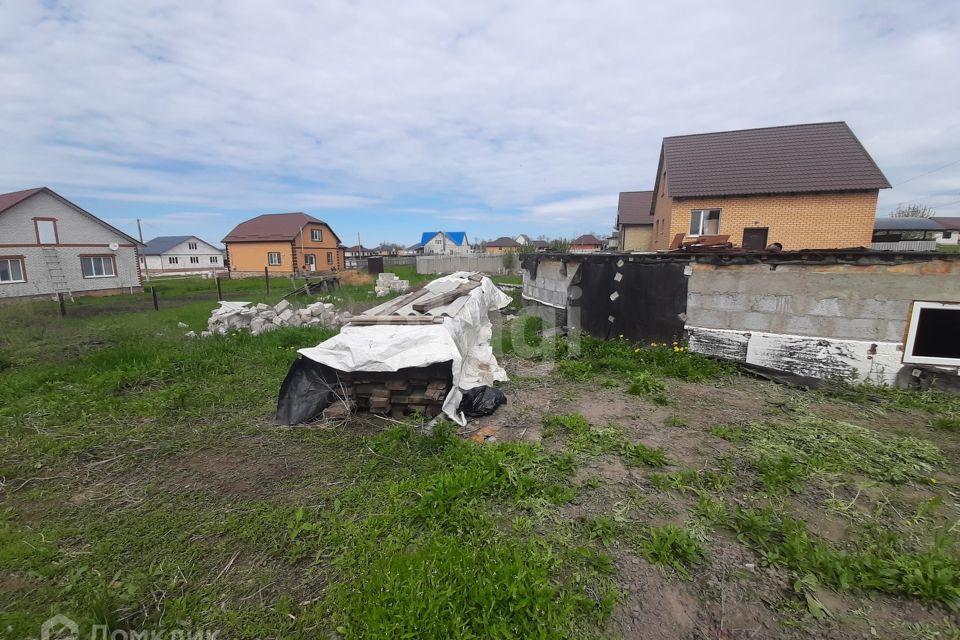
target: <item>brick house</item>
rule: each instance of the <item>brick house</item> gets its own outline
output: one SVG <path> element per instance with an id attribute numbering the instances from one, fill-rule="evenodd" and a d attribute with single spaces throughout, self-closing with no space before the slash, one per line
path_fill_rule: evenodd
<path id="1" fill-rule="evenodd" d="M 663 139 L 651 210 L 654 220 L 651 248 L 660 250 L 669 248 L 675 236 L 683 234 L 685 241 L 708 236 L 726 235 L 733 244 L 754 249 L 778 242 L 785 250 L 870 247 L 879 189 L 891 188 L 889 182 L 845 122 L 830 122 L 669 137 Z"/>
<path id="2" fill-rule="evenodd" d="M 605 250 L 607 243 L 591 234 L 584 234 L 571 241 L 568 251 L 575 253 L 584 253 Z"/>
<path id="3" fill-rule="evenodd" d="M 231 272 L 262 273 L 266 267 L 270 272 L 283 274 L 322 271 L 342 270 L 344 266 L 344 250 L 339 238 L 326 223 L 305 213 L 264 214 L 237 225 L 222 241 L 226 247 Z"/>
<path id="4" fill-rule="evenodd" d="M 649 251 L 651 246 L 654 218 L 651 209 L 653 197 L 653 191 L 620 192 L 619 196 L 616 226 L 618 233 L 616 250 L 623 251 Z"/>
<path id="5" fill-rule="evenodd" d="M 138 255 L 140 244 L 131 237 L 45 187 L 0 195 L 0 298 L 23 298 L 52 296 L 61 293 L 69 296 L 88 295 L 105 295 L 143 290 Z"/>
<path id="6" fill-rule="evenodd" d="M 490 254 L 499 254 L 507 252 L 517 252 L 521 249 L 523 245 L 515 239 L 508 237 L 501 237 L 485 243 L 484 248 L 485 253 Z"/>

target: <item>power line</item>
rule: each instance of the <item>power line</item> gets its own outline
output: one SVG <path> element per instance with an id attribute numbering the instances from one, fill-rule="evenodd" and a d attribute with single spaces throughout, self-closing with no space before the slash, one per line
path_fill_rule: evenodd
<path id="1" fill-rule="evenodd" d="M 912 177 L 906 180 L 902 181 L 897 184 L 897 187 L 917 179 L 957 164 L 960 164 L 960 159 L 959 159 L 945 165 Z"/>

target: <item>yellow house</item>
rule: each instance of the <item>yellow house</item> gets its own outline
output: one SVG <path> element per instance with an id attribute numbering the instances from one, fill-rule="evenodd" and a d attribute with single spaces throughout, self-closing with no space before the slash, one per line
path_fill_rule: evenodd
<path id="1" fill-rule="evenodd" d="M 340 270 L 344 269 L 344 251 L 339 238 L 326 223 L 305 213 L 264 214 L 237 225 L 222 241 L 226 247 L 228 261 L 232 272 L 263 272 L 266 267 L 271 273 L 304 273 Z"/>
<path id="2" fill-rule="evenodd" d="M 652 233 L 654 222 L 651 207 L 653 191 L 620 192 L 619 197 L 616 227 L 619 234 L 617 240 L 617 249 L 621 251 L 649 251 L 651 247 Z"/>
<path id="3" fill-rule="evenodd" d="M 830 122 L 669 137 L 663 139 L 651 210 L 654 219 L 651 248 L 657 250 L 669 249 L 676 239 L 687 243 L 725 236 L 732 244 L 759 251 L 774 243 L 786 250 L 870 247 L 879 189 L 890 188 L 889 182 L 845 122 Z"/>
<path id="4" fill-rule="evenodd" d="M 486 243 L 484 251 L 488 254 L 499 254 L 507 252 L 516 252 L 520 249 L 522 245 L 512 238 L 508 237 L 501 237 Z"/>

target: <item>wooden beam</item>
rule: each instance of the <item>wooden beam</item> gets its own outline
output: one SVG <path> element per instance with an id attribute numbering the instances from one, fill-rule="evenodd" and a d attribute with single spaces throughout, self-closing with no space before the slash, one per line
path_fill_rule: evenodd
<path id="1" fill-rule="evenodd" d="M 413 309 L 418 312 L 424 313 L 433 309 L 450 303 L 480 286 L 480 282 L 474 282 L 470 281 L 462 284 L 453 290 L 422 302 L 413 304 Z"/>

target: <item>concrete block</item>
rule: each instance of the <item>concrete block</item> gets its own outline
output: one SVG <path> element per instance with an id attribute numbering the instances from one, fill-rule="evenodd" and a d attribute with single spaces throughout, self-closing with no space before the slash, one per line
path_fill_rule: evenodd
<path id="1" fill-rule="evenodd" d="M 787 295 L 759 295 L 751 297 L 750 310 L 763 313 L 784 313 L 789 312 L 791 305 L 791 296 Z"/>
<path id="2" fill-rule="evenodd" d="M 290 309 L 291 305 L 287 300 L 282 300 L 275 305 L 274 304 L 274 309 L 276 313 L 280 314 L 285 311 Z"/>
<path id="3" fill-rule="evenodd" d="M 687 316 L 687 323 L 694 326 L 718 329 L 744 329 L 741 327 L 733 326 L 730 312 L 711 309 L 688 309 Z"/>

